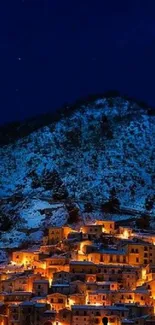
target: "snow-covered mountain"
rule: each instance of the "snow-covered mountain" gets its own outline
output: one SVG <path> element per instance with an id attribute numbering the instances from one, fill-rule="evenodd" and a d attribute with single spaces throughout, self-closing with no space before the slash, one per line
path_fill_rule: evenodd
<path id="1" fill-rule="evenodd" d="M 62 224 L 66 222 L 69 214 L 69 209 L 63 200 L 67 198 L 75 202 L 76 207 L 80 207 L 80 213 L 84 212 L 84 205 L 90 202 L 95 209 L 108 201 L 113 191 L 121 206 L 145 211 L 147 201 L 152 200 L 154 193 L 154 173 L 155 169 L 154 154 L 155 116 L 149 114 L 149 110 L 141 107 L 135 103 L 120 97 L 114 98 L 99 98 L 86 104 L 81 104 L 69 114 L 63 114 L 59 120 L 47 125 L 12 143 L 1 147 L 0 152 L 0 186 L 1 208 L 1 247 L 14 245 L 15 239 L 28 241 L 32 237 L 39 240 L 43 227 L 51 223 L 56 224 Z M 6 235 L 5 229 L 11 229 Z"/>

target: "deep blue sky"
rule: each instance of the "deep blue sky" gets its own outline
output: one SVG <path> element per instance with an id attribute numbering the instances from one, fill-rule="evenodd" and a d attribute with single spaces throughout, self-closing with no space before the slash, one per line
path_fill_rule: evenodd
<path id="1" fill-rule="evenodd" d="M 155 0 L 41 0 L 0 0 L 0 122 L 3 123 L 31 116 L 55 109 L 65 102 L 71 102 L 90 93 L 103 92 L 109 89 L 116 89 L 145 101 L 155 106 Z"/>

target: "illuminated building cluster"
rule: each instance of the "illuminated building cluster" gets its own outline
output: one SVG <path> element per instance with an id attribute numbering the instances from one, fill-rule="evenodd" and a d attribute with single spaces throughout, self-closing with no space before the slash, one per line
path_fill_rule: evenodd
<path id="1" fill-rule="evenodd" d="M 107 220 L 98 220 L 92 224 L 86 224 L 75 230 L 68 226 L 58 227 L 49 227 L 44 234 L 40 247 L 14 251 L 9 255 L 11 255 L 9 263 L 0 264 L 0 325 L 79 325 L 102 324 L 102 318 L 106 316 L 110 325 L 128 324 L 145 325 L 155 324 L 155 235 L 150 233 L 136 233 L 131 228 L 120 226 L 113 221 Z"/>

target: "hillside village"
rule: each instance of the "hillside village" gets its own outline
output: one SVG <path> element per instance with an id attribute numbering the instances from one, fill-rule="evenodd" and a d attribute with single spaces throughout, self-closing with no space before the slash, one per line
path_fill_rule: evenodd
<path id="1" fill-rule="evenodd" d="M 155 231 L 141 232 L 135 231 L 131 228 L 126 226 L 119 226 L 115 221 L 107 220 L 97 220 L 90 223 L 86 223 L 74 229 L 67 225 L 60 227 L 50 226 L 46 229 L 40 246 L 14 250 L 10 254 L 9 261 L 0 264 L 0 325 L 77 325 L 102 324 L 102 318 L 107 316 L 109 325 L 125 325 L 129 324 L 144 325 L 155 325 Z"/>

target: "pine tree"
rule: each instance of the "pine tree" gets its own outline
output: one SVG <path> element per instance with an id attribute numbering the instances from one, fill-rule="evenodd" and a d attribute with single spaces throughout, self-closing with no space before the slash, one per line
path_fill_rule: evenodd
<path id="1" fill-rule="evenodd" d="M 88 213 L 93 211 L 93 207 L 91 203 L 85 203 L 84 207 L 84 211 Z"/>
<path id="2" fill-rule="evenodd" d="M 50 171 L 45 170 L 44 173 L 43 177 L 42 184 L 46 190 L 52 190 L 53 192 L 53 199 L 56 200 L 62 200 L 67 198 L 68 196 L 68 192 L 65 186 L 65 185 L 61 179 L 57 171 L 56 170 Z"/>
<path id="3" fill-rule="evenodd" d="M 120 202 L 118 198 L 117 197 L 117 193 L 115 187 L 112 187 L 111 191 L 110 189 L 110 193 L 109 200 L 101 205 L 101 208 L 103 212 L 108 213 L 112 213 L 117 211 L 120 207 Z"/>
<path id="4" fill-rule="evenodd" d="M 150 217 L 147 215 L 142 215 L 141 217 L 136 220 L 136 224 L 137 228 L 144 229 L 146 230 L 149 229 L 150 225 Z"/>
<path id="5" fill-rule="evenodd" d="M 75 205 L 77 204 L 71 203 L 67 204 L 66 207 L 69 215 L 68 219 L 68 223 L 72 224 L 73 223 L 78 221 L 79 219 L 79 208 Z"/>

